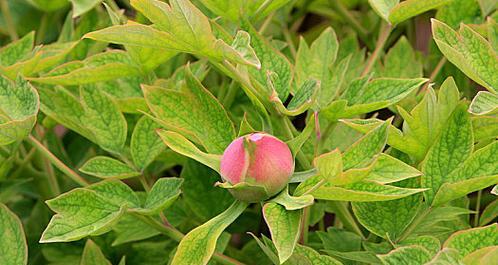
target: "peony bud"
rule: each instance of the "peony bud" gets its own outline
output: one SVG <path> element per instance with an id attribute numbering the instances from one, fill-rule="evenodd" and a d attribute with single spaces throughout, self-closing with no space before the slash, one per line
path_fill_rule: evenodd
<path id="1" fill-rule="evenodd" d="M 294 171 L 294 160 L 291 152 L 288 146 L 283 142 L 274 136 L 264 133 L 253 133 L 238 138 L 231 143 L 225 150 L 221 159 L 221 164 L 220 171 L 224 184 L 237 199 L 250 202 L 255 202 L 267 199 L 281 191 L 289 181 L 290 178 Z"/>

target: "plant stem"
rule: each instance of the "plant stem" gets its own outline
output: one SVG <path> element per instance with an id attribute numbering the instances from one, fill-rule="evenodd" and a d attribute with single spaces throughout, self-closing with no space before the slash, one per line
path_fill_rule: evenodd
<path id="1" fill-rule="evenodd" d="M 474 221 L 474 227 L 477 227 L 479 224 L 479 219 L 480 207 L 482 194 L 482 190 L 479 190 L 477 194 L 475 210 Z"/>
<path id="2" fill-rule="evenodd" d="M 83 178 L 79 175 L 73 170 L 66 165 L 60 160 L 47 148 L 33 136 L 31 135 L 30 134 L 28 138 L 27 138 L 32 145 L 57 168 L 68 176 L 74 181 L 80 185 L 85 186 L 89 185 L 89 182 Z"/>
<path id="3" fill-rule="evenodd" d="M 429 79 L 419 91 L 419 93 L 421 93 L 427 90 L 429 86 L 435 79 L 447 61 L 445 57 L 442 57 L 432 72 L 429 78 Z"/>
<path id="4" fill-rule="evenodd" d="M 300 225 L 301 231 L 300 243 L 303 244 L 307 244 L 308 242 L 309 227 L 310 217 L 310 207 L 308 206 L 303 209 L 303 214 Z"/>
<path id="5" fill-rule="evenodd" d="M 391 31 L 392 26 L 386 23 L 384 21 L 381 27 L 378 39 L 375 46 L 375 49 L 368 59 L 367 64 L 365 68 L 361 74 L 362 77 L 366 76 L 371 71 L 385 44 L 388 38 Z"/>
<path id="6" fill-rule="evenodd" d="M 12 41 L 15 41 L 19 39 L 10 11 L 7 0 L 0 0 L 0 5 L 4 19 L 6 24 L 7 30 L 9 33 L 10 37 Z"/>
<path id="7" fill-rule="evenodd" d="M 149 216 L 146 216 L 138 214 L 133 214 L 138 218 L 153 228 L 165 235 L 178 242 L 182 240 L 185 235 L 175 228 L 173 227 L 162 224 L 158 221 Z M 230 257 L 224 255 L 220 253 L 215 252 L 212 257 L 212 259 L 222 264 L 227 265 L 242 265 L 244 264 Z"/>

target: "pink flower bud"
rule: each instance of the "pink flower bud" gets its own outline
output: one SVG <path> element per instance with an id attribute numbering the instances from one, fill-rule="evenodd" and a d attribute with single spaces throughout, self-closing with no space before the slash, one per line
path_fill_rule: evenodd
<path id="1" fill-rule="evenodd" d="M 240 200 L 254 202 L 266 199 L 276 194 L 285 187 L 294 171 L 294 160 L 291 152 L 288 146 L 283 142 L 274 136 L 264 133 L 253 133 L 235 139 L 225 150 L 221 159 L 221 175 L 224 181 L 231 185 L 241 187 L 237 188 L 229 189 L 235 197 Z"/>

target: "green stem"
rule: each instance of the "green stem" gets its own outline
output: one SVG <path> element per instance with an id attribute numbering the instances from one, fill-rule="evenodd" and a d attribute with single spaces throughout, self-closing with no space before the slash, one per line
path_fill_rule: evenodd
<path id="1" fill-rule="evenodd" d="M 365 68 L 361 74 L 362 77 L 366 76 L 371 71 L 385 44 L 388 38 L 391 31 L 392 26 L 388 24 L 384 22 L 383 21 L 379 35 L 378 39 L 375 46 L 376 47 L 372 54 L 370 56 L 367 62 L 367 64 Z"/>
<path id="2" fill-rule="evenodd" d="M 482 194 L 482 190 L 479 190 L 477 194 L 475 210 L 474 221 L 474 227 L 477 227 L 479 224 L 479 219 L 480 207 Z"/>
<path id="3" fill-rule="evenodd" d="M 150 216 L 146 216 L 134 213 L 131 213 L 135 216 L 153 228 L 177 242 L 181 241 L 185 235 L 175 228 L 170 226 L 167 226 L 161 223 Z M 212 259 L 222 264 L 227 265 L 242 265 L 244 264 L 234 259 L 224 255 L 220 253 L 215 252 L 212 257 Z"/>
<path id="4" fill-rule="evenodd" d="M 66 165 L 60 160 L 47 148 L 33 136 L 29 135 L 27 139 L 33 146 L 35 148 L 45 157 L 57 168 L 69 177 L 74 181 L 82 186 L 86 186 L 90 183 L 79 175 L 73 170 Z"/>
<path id="5" fill-rule="evenodd" d="M 310 207 L 308 206 L 303 209 L 303 215 L 301 221 L 301 226 L 300 224 L 301 232 L 300 243 L 303 244 L 307 244 L 308 242 L 309 229 L 310 215 Z"/>
<path id="6" fill-rule="evenodd" d="M 14 22 L 11 15 L 7 0 L 0 0 L 0 5 L 4 19 L 6 24 L 7 30 L 9 33 L 10 37 L 12 41 L 15 41 L 19 39 L 15 26 Z"/>

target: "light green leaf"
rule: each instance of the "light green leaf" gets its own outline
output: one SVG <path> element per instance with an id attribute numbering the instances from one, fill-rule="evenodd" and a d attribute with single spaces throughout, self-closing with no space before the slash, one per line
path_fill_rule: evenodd
<path id="1" fill-rule="evenodd" d="M 270 201 L 278 204 L 284 206 L 286 210 L 290 211 L 297 210 L 304 208 L 313 204 L 314 200 L 313 196 L 309 195 L 298 196 L 298 197 L 293 196 L 289 195 L 288 187 L 286 187 L 281 193 L 271 200 Z"/>
<path id="2" fill-rule="evenodd" d="M 292 254 L 299 238 L 300 232 L 299 228 L 302 215 L 302 210 L 294 210 L 290 211 L 285 209 L 285 207 L 276 203 L 266 203 L 263 208 L 263 214 L 266 222 L 270 230 L 272 240 L 277 250 L 280 264 L 284 263 Z"/>
<path id="3" fill-rule="evenodd" d="M 474 141 L 477 142 L 482 142 L 486 140 L 490 140 L 495 138 L 498 133 L 498 117 L 490 116 L 475 116 L 477 117 L 472 117 L 472 125 L 474 132 Z"/>
<path id="4" fill-rule="evenodd" d="M 296 156 L 298 152 L 300 152 L 302 147 L 306 142 L 315 130 L 316 120 L 315 115 L 311 115 L 307 122 L 305 127 L 301 133 L 297 136 L 290 140 L 286 142 L 294 157 Z"/>
<path id="5" fill-rule="evenodd" d="M 398 102 L 407 96 L 421 85 L 428 80 L 422 78 L 412 79 L 386 78 L 374 79 L 368 82 L 368 78 L 361 78 L 353 81 L 341 96 L 341 100 L 335 101 L 321 112 L 328 118 L 333 120 L 341 118 L 346 118 L 370 112 L 390 106 Z"/>
<path id="6" fill-rule="evenodd" d="M 459 104 L 453 112 L 448 121 L 442 129 L 434 144 L 429 151 L 423 163 L 421 172 L 425 173 L 421 180 L 422 187 L 430 188 L 424 194 L 427 201 L 432 203 L 437 192 L 443 184 L 451 181 L 447 176 L 463 162 L 468 158 L 472 151 L 473 147 L 473 132 L 469 115 L 464 104 Z"/>
<path id="7" fill-rule="evenodd" d="M 28 262 L 28 248 L 21 220 L 11 211 L 3 204 L 0 203 L 0 234 L 3 236 L 0 236 L 0 246 L 2 255 L 0 255 L 0 263 L 7 265 L 26 265 Z"/>
<path id="8" fill-rule="evenodd" d="M 387 53 L 384 58 L 383 70 L 378 75 L 384 77 L 403 78 L 415 78 L 423 76 L 423 66 L 415 52 L 413 48 L 405 36 L 402 36 L 396 43 Z M 410 64 L 405 64 L 405 62 L 410 62 Z"/>
<path id="9" fill-rule="evenodd" d="M 115 224 L 128 208 L 133 207 L 139 207 L 140 203 L 138 198 L 129 187 L 117 180 L 109 180 L 100 182 L 86 188 L 80 188 L 74 189 L 46 202 L 55 213 L 42 235 L 40 242 L 42 243 L 75 241 L 90 235 L 98 235 L 107 232 L 113 224 Z"/>
<path id="10" fill-rule="evenodd" d="M 84 248 L 81 260 L 80 265 L 112 265 L 106 258 L 97 244 L 96 244 L 91 240 L 87 240 Z"/>
<path id="11" fill-rule="evenodd" d="M 182 240 L 178 246 L 177 250 L 171 262 L 172 265 L 191 264 L 196 264 L 203 265 L 208 263 L 215 250 L 217 240 L 223 231 L 247 208 L 248 204 L 244 202 L 236 201 L 225 211 L 202 225 L 190 231 Z"/>
<path id="12" fill-rule="evenodd" d="M 469 112 L 475 115 L 483 115 L 493 113 L 498 109 L 498 95 L 490 93 L 491 92 L 479 91 L 472 101 L 469 108 Z"/>
<path id="13" fill-rule="evenodd" d="M 422 247 L 429 251 L 430 255 L 433 256 L 437 254 L 441 248 L 441 244 L 438 238 L 431 236 L 423 235 L 425 236 L 411 237 L 410 237 L 400 242 L 398 245 L 401 246 L 417 245 Z"/>
<path id="14" fill-rule="evenodd" d="M 381 153 L 378 158 L 374 163 L 373 168 L 368 176 L 365 180 L 375 181 L 380 183 L 385 184 L 391 183 L 418 176 L 422 174 L 421 172 L 405 163 L 391 156 Z"/>
<path id="15" fill-rule="evenodd" d="M 39 97 L 37 91 L 28 83 L 20 77 L 14 83 L 0 75 L 0 145 L 7 145 L 19 140 L 24 139 L 31 131 L 36 121 L 36 117 L 40 103 Z"/>
<path id="16" fill-rule="evenodd" d="M 498 71 L 498 56 L 489 43 L 479 34 L 466 25 L 462 25 L 458 33 L 445 24 L 434 19 L 432 19 L 432 26 L 433 38 L 441 51 L 449 61 L 454 64 L 469 77 L 492 92 L 498 91 L 498 78 L 495 73 Z"/>
<path id="17" fill-rule="evenodd" d="M 409 264 L 424 264 L 429 261 L 430 261 L 431 257 L 429 252 L 425 248 L 415 245 L 410 246 L 405 246 L 397 248 L 386 254 L 382 255 L 376 255 L 381 259 L 382 263 L 386 265 Z"/>
<path id="18" fill-rule="evenodd" d="M 464 264 L 473 265 L 488 264 L 492 264 L 498 260 L 498 246 L 490 246 L 488 247 L 482 248 L 475 251 L 465 256 L 462 260 Z"/>
<path id="19" fill-rule="evenodd" d="M 184 179 L 169 177 L 171 178 L 161 178 L 158 180 L 156 182 L 148 193 L 144 206 L 140 209 L 135 210 L 141 214 L 150 215 L 154 215 L 159 213 L 173 204 L 173 203 L 179 196 L 181 192 L 180 188 L 183 183 Z"/>
<path id="20" fill-rule="evenodd" d="M 369 0 L 368 2 L 376 13 L 382 18 L 388 22 L 389 22 L 389 15 L 391 11 L 399 2 L 399 0 Z"/>
<path id="21" fill-rule="evenodd" d="M 438 8 L 451 2 L 453 0 L 407 0 L 398 4 L 390 10 L 389 17 L 389 21 L 393 24 L 398 24 L 412 17 L 416 16 L 432 9 Z"/>
<path id="22" fill-rule="evenodd" d="M 81 62 L 75 61 L 64 64 L 52 70 L 42 77 L 34 77 L 27 79 L 38 83 L 60 85 L 74 85 L 87 84 L 104 81 L 113 80 L 121 77 L 136 76 L 140 74 L 137 64 L 133 62 L 128 53 L 124 51 L 114 50 L 98 54 L 88 58 Z"/>
<path id="23" fill-rule="evenodd" d="M 192 143 L 187 139 L 180 134 L 172 131 L 160 130 L 157 133 L 162 141 L 170 148 L 174 151 L 178 153 L 191 158 L 205 165 L 218 172 L 220 171 L 220 166 L 221 156 L 213 154 L 206 153 L 200 150 Z"/>
<path id="24" fill-rule="evenodd" d="M 34 38 L 35 36 L 34 31 L 27 34 L 20 39 L 7 45 L 3 46 L 0 50 L 0 69 L 12 65 L 17 62 L 29 56 L 34 44 Z"/>
<path id="25" fill-rule="evenodd" d="M 443 248 L 442 250 L 437 253 L 437 255 L 426 265 L 464 265 L 459 257 L 458 251 L 454 249 L 450 248 Z"/>
<path id="26" fill-rule="evenodd" d="M 310 79 L 319 80 L 321 89 L 318 98 L 326 97 L 325 101 L 330 102 L 334 97 L 339 87 L 333 87 L 333 76 L 332 69 L 337 56 L 338 46 L 339 46 L 336 35 L 333 29 L 329 27 L 322 32 L 309 47 L 303 37 L 301 38 L 299 48 L 296 55 L 295 80 L 298 88 L 303 86 L 304 82 Z"/>
<path id="27" fill-rule="evenodd" d="M 468 194 L 485 188 L 497 183 L 498 181 L 498 173 L 495 173 L 495 175 L 488 176 L 476 177 L 452 183 L 444 183 L 435 197 L 433 203 L 434 206 L 438 206 L 448 202 L 464 196 Z"/>
<path id="28" fill-rule="evenodd" d="M 386 143 L 387 139 L 387 128 L 390 122 L 384 122 L 368 133 L 355 143 L 349 148 L 345 151 L 342 157 L 343 166 L 343 170 L 347 170 L 353 168 L 360 168 L 365 166 L 369 164 L 383 149 Z"/>
<path id="29" fill-rule="evenodd" d="M 485 247 L 494 246 L 498 245 L 498 224 L 495 223 L 488 226 L 482 227 L 473 228 L 466 230 L 459 231 L 451 235 L 444 243 L 443 248 L 452 248 L 458 250 L 460 259 L 464 257 L 468 254 L 474 251 Z"/>
<path id="30" fill-rule="evenodd" d="M 235 137 L 235 129 L 226 112 L 222 106 L 210 92 L 194 77 L 190 71 L 187 71 L 186 80 L 186 88 L 180 91 L 149 86 L 143 86 L 144 95 L 147 103 L 150 109 L 160 123 L 166 128 L 177 132 L 203 145 L 209 153 L 221 154 L 228 145 Z"/>
<path id="31" fill-rule="evenodd" d="M 104 149 L 116 153 L 122 153 L 127 137 L 127 124 L 124 116 L 110 97 L 92 85 L 81 86 L 80 89 L 81 99 L 85 114 L 82 118 L 82 121 L 85 127 L 93 133 L 95 141 Z"/>
<path id="32" fill-rule="evenodd" d="M 318 171 L 321 176 L 327 180 L 332 181 L 339 176 L 342 172 L 343 166 L 342 161 L 342 157 L 338 148 L 328 153 L 323 154 L 319 156 L 314 159 L 314 164 Z"/>
<path id="33" fill-rule="evenodd" d="M 293 70 L 291 65 L 287 58 L 273 47 L 264 37 L 260 35 L 248 21 L 242 21 L 242 26 L 251 36 L 251 45 L 255 52 L 261 63 L 261 68 L 259 69 L 249 68 L 248 70 L 251 76 L 263 87 L 267 82 L 267 73 L 273 73 L 275 77 L 272 81 L 273 81 L 274 88 L 278 95 L 281 101 L 285 101 L 289 94 Z"/>
<path id="34" fill-rule="evenodd" d="M 161 139 L 157 135 L 156 131 L 160 126 L 148 117 L 144 116 L 136 123 L 133 133 L 131 137 L 130 148 L 132 158 L 134 163 L 139 169 L 143 170 L 161 153 L 165 150 L 165 146 L 161 143 Z"/>
<path id="35" fill-rule="evenodd" d="M 261 63 L 254 50 L 250 45 L 251 40 L 251 36 L 246 31 L 239 30 L 236 35 L 230 47 L 224 44 L 223 42 L 219 42 L 219 46 L 223 48 L 224 57 L 232 61 L 243 64 L 252 66 L 258 69 L 262 68 L 261 67 Z"/>
<path id="36" fill-rule="evenodd" d="M 334 186 L 327 183 L 310 193 L 312 195 L 317 199 L 344 201 L 356 201 L 360 202 L 371 201 L 382 201 L 398 199 L 424 191 L 426 189 L 406 188 L 401 188 L 387 185 L 383 185 L 373 182 L 363 181 L 340 187 Z"/>
<path id="37" fill-rule="evenodd" d="M 296 265 L 307 264 L 311 265 L 315 264 L 328 265 L 342 265 L 342 263 L 335 259 L 327 255 L 321 255 L 315 250 L 313 248 L 297 244 L 295 248 L 293 255 L 284 265 Z M 298 258 L 298 262 L 294 262 L 294 257 Z M 302 263 L 304 258 L 304 261 L 307 263 Z"/>
<path id="38" fill-rule="evenodd" d="M 478 0 L 482 13 L 483 17 L 485 17 L 493 11 L 498 3 L 496 0 Z"/>
<path id="39" fill-rule="evenodd" d="M 103 0 L 68 0 L 71 1 L 73 8 L 73 18 L 80 16 L 90 10 L 102 1 Z"/>
<path id="40" fill-rule="evenodd" d="M 315 80 L 306 80 L 302 85 L 302 86 L 297 92 L 287 105 L 286 108 L 278 96 L 278 93 L 274 89 L 270 100 L 275 104 L 277 110 L 281 113 L 288 116 L 296 116 L 305 112 L 315 103 L 316 99 L 317 93 L 320 89 L 320 83 Z M 271 83 L 270 87 L 274 88 L 273 83 L 270 81 L 268 82 Z M 274 74 L 270 76 L 275 76 Z"/>
<path id="41" fill-rule="evenodd" d="M 96 156 L 87 161 L 79 170 L 84 173 L 101 178 L 114 178 L 123 179 L 135 177 L 140 175 L 140 172 L 135 171 L 135 170 L 126 164 L 116 159 L 104 156 Z"/>

